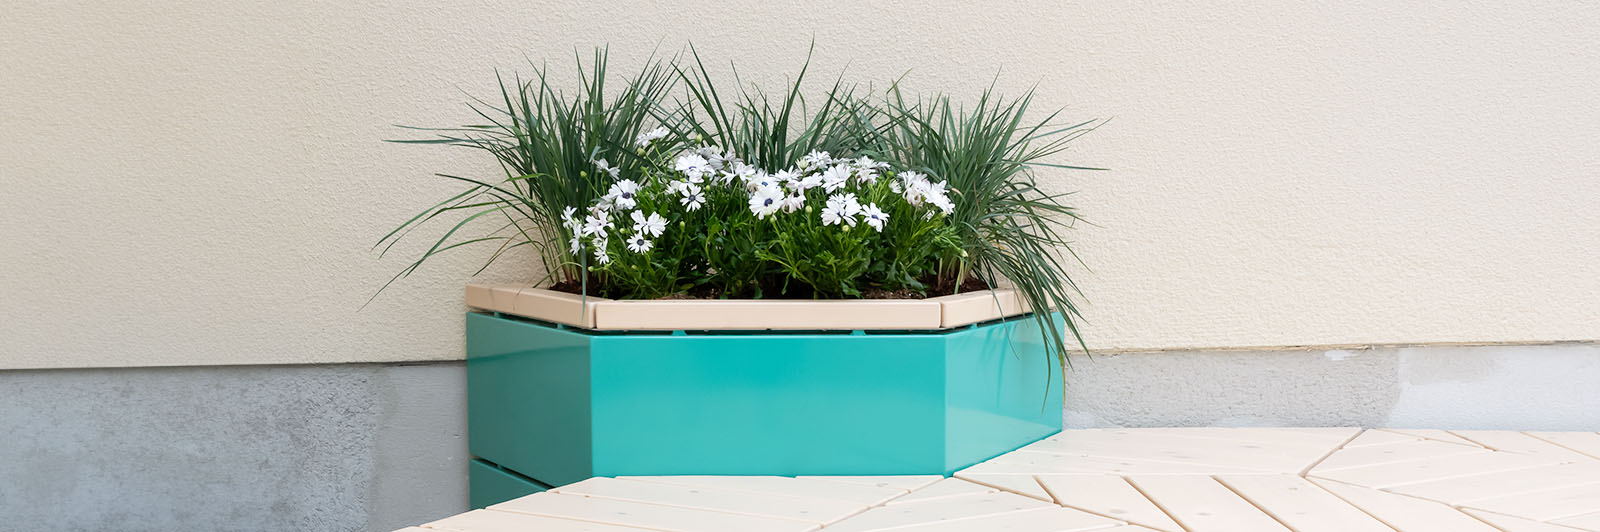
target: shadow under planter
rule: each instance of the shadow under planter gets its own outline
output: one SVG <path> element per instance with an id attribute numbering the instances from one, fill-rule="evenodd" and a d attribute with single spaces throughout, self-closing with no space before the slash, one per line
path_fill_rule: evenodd
<path id="1" fill-rule="evenodd" d="M 713 475 L 873 475 L 948 474 L 1061 430 L 1061 383 L 1031 315 L 929 331 L 615 331 L 593 330 L 493 313 L 475 312 L 466 315 L 470 449 L 476 460 L 472 469 L 472 505 L 478 507 L 596 476 L 700 474 Z"/>

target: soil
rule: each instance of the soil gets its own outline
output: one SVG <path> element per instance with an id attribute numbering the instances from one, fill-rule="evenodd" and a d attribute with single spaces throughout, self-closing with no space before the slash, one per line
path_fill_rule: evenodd
<path id="1" fill-rule="evenodd" d="M 870 288 L 862 292 L 862 299 L 921 299 L 949 295 L 956 292 L 950 286 L 934 287 L 932 278 L 921 280 L 931 287 L 924 294 L 911 289 L 890 290 L 879 288 Z M 666 300 L 683 300 L 716 299 L 721 298 L 720 290 L 712 287 L 698 287 L 687 292 L 670 295 L 659 299 Z M 766 299 L 814 299 L 813 294 L 802 287 L 798 290 L 792 285 L 786 293 L 779 287 L 764 287 L 763 292 L 767 295 Z M 581 294 L 583 285 L 574 279 L 554 284 L 547 289 L 573 294 Z M 988 284 L 976 278 L 969 277 L 959 286 L 962 293 L 986 290 L 990 288 Z M 600 284 L 597 279 L 591 278 L 588 283 L 592 295 Z"/>

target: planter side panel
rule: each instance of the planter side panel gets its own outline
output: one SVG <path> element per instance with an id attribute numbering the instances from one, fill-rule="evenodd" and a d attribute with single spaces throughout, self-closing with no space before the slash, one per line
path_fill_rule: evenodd
<path id="1" fill-rule="evenodd" d="M 942 472 L 944 452 L 944 372 L 942 335 L 732 334 L 724 335 L 599 336 L 594 338 L 593 392 L 595 476 L 696 474 L 829 475 L 924 474 Z"/>
<path id="2" fill-rule="evenodd" d="M 1039 333 L 1039 325 L 1029 317 L 964 329 L 948 334 L 946 351 L 948 397 L 946 435 L 948 446 L 946 475 L 1062 430 L 1062 378 L 1052 357 L 1047 354 Z"/>
<path id="3" fill-rule="evenodd" d="M 467 346 L 469 450 L 475 456 L 550 485 L 561 485 L 592 477 L 589 389 L 590 336 L 571 331 L 479 313 L 467 314 Z"/>

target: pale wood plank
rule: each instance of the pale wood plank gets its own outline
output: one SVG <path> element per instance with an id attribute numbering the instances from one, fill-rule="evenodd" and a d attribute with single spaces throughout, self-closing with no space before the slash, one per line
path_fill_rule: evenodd
<path id="1" fill-rule="evenodd" d="M 1289 530 L 1227 488 L 1207 476 L 1134 476 L 1128 480 L 1189 532 L 1283 532 Z"/>
<path id="2" fill-rule="evenodd" d="M 866 485 L 900 489 L 908 492 L 928 486 L 945 478 L 940 475 L 886 475 L 882 476 L 799 476 L 795 478 Z"/>
<path id="3" fill-rule="evenodd" d="M 906 495 L 892 500 L 887 503 L 889 505 L 926 502 L 956 496 L 980 495 L 998 492 L 998 489 L 956 478 L 946 478 L 926 487 L 913 491 Z"/>
<path id="4" fill-rule="evenodd" d="M 1550 442 L 1585 455 L 1593 459 L 1600 460 L 1600 433 L 1586 432 L 1526 432 L 1530 436 Z"/>
<path id="5" fill-rule="evenodd" d="M 1003 475 L 969 474 L 958 473 L 957 476 L 962 479 L 1047 502 L 1053 502 L 1052 496 L 1037 482 L 1033 475 Z"/>
<path id="6" fill-rule="evenodd" d="M 1598 512 L 1555 520 L 1551 523 L 1591 531 L 1600 531 L 1600 512 Z"/>
<path id="7" fill-rule="evenodd" d="M 532 530 L 543 532 L 636 532 L 647 529 L 524 514 L 486 510 L 475 510 L 422 525 L 425 529 L 446 530 L 456 532 L 526 532 Z"/>
<path id="8" fill-rule="evenodd" d="M 1229 441 L 1248 441 L 1269 445 L 1293 445 L 1315 447 L 1325 450 L 1332 450 L 1361 432 L 1361 428 L 1239 428 L 1217 427 L 1186 427 L 1179 428 L 1097 429 L 1083 429 L 1067 430 L 1047 439 L 1071 439 L 1081 434 L 1112 433 L 1166 437 L 1175 437 Z"/>
<path id="9" fill-rule="evenodd" d="M 464 302 L 466 306 L 474 308 L 493 310 L 494 305 L 490 284 L 470 283 L 466 286 Z"/>
<path id="10" fill-rule="evenodd" d="M 1312 470 L 1310 476 L 1330 479 L 1365 487 L 1381 489 L 1432 481 L 1465 477 L 1489 473 L 1529 468 L 1556 464 L 1554 460 L 1502 452 L 1481 452 L 1475 453 L 1331 471 Z"/>
<path id="11" fill-rule="evenodd" d="M 1446 504 L 1322 479 L 1312 479 L 1312 482 L 1400 532 L 1498 532 L 1494 528 L 1457 510 Z"/>
<path id="12" fill-rule="evenodd" d="M 1600 484 L 1587 484 L 1583 485 L 1481 500 L 1468 503 L 1472 508 L 1539 521 L 1548 521 L 1591 513 L 1600 512 Z"/>
<path id="13" fill-rule="evenodd" d="M 1588 456 L 1544 440 L 1516 431 L 1486 431 L 1451 431 L 1456 435 L 1488 448 L 1503 451 L 1552 458 L 1565 462 L 1590 462 L 1595 460 Z"/>
<path id="14" fill-rule="evenodd" d="M 1249 441 L 1234 441 L 1160 436 L 1155 434 L 1106 432 L 1081 437 L 1038 441 L 1018 450 L 1026 452 L 1040 452 L 1073 456 L 1084 456 L 1203 465 L 1268 472 L 1298 472 L 1326 454 L 1332 447 L 1266 444 Z"/>
<path id="15" fill-rule="evenodd" d="M 1120 522 L 1067 508 L 1042 508 L 1025 511 L 893 528 L 894 532 L 1071 532 L 1106 530 L 1121 526 Z"/>
<path id="16" fill-rule="evenodd" d="M 1463 507 L 1462 511 L 1471 515 L 1505 532 L 1575 532 L 1581 530 L 1559 525 L 1538 522 L 1518 517 L 1510 516 Z"/>
<path id="17" fill-rule="evenodd" d="M 1404 435 L 1414 436 L 1430 440 L 1467 446 L 1472 447 L 1480 447 L 1475 443 L 1444 430 L 1434 429 L 1379 429 L 1386 431 Z"/>
<path id="18" fill-rule="evenodd" d="M 909 299 L 817 300 L 768 300 L 634 300 L 601 302 L 596 304 L 595 327 L 601 329 L 630 330 L 860 330 L 864 329 L 921 330 L 939 329 L 942 318 L 942 306 L 937 302 Z"/>
<path id="19" fill-rule="evenodd" d="M 491 510 L 529 514 L 675 532 L 744 532 L 755 530 L 778 532 L 808 532 L 821 527 L 814 523 L 698 509 L 659 505 L 633 501 L 610 499 L 546 492 L 490 506 Z"/>
<path id="20" fill-rule="evenodd" d="M 1030 498 L 1004 492 L 949 498 L 930 504 L 914 504 L 892 505 L 877 507 L 824 528 L 828 532 L 860 532 L 918 524 L 930 524 L 936 522 L 1054 507 L 1053 505 Z"/>
<path id="21" fill-rule="evenodd" d="M 1313 474 L 1352 468 L 1372 466 L 1456 455 L 1492 452 L 1475 446 L 1468 446 L 1428 440 L 1342 449 L 1333 453 L 1311 470 Z"/>
<path id="22" fill-rule="evenodd" d="M 842 484 L 820 480 L 771 476 L 691 476 L 626 476 L 617 478 L 622 479 L 729 490 L 781 495 L 785 496 L 841 500 L 871 506 L 878 505 L 908 493 L 902 489 L 854 484 Z"/>
<path id="23" fill-rule="evenodd" d="M 1328 492 L 1295 475 L 1251 475 L 1247 476 L 1221 476 L 1216 479 L 1265 512 L 1296 532 L 1392 532 L 1392 529 Z"/>
<path id="24" fill-rule="evenodd" d="M 1596 483 L 1600 483 L 1600 463 L 1573 463 L 1497 472 L 1386 488 L 1388 491 L 1442 502 L 1457 506 L 1480 500 Z"/>
<path id="25" fill-rule="evenodd" d="M 941 327 L 950 328 L 1002 318 L 1027 312 L 1029 307 L 1013 289 L 996 289 L 991 291 L 984 291 L 941 296 L 927 299 L 941 305 Z"/>
<path id="26" fill-rule="evenodd" d="M 1367 430 L 1348 443 L 1344 445 L 1345 449 L 1378 445 L 1387 445 L 1391 444 L 1413 442 L 1422 440 L 1424 438 L 1380 430 Z"/>
<path id="27" fill-rule="evenodd" d="M 1015 451 L 969 468 L 962 472 L 974 474 L 1086 473 L 1091 474 L 1154 475 L 1216 474 L 1231 473 L 1246 474 L 1271 472 L 1258 469 L 1248 469 L 1201 464 L 1190 464 L 1092 456 L 1020 451 Z"/>
<path id="28" fill-rule="evenodd" d="M 528 285 L 520 283 L 514 283 L 510 284 L 497 284 L 489 286 L 491 305 L 490 309 L 498 312 L 509 313 L 515 312 L 517 304 L 517 299 L 524 288 L 528 288 Z"/>
<path id="29" fill-rule="evenodd" d="M 1037 479 L 1059 504 L 1167 532 L 1183 532 L 1182 528 L 1122 477 L 1107 475 L 1037 475 Z"/>
<path id="30" fill-rule="evenodd" d="M 469 283 L 466 288 L 466 304 L 470 307 L 589 328 L 594 328 L 595 304 L 609 299 L 592 296 L 587 297 L 531 287 L 524 283 Z"/>
<path id="31" fill-rule="evenodd" d="M 551 492 L 628 500 L 657 504 L 730 512 L 803 521 L 820 524 L 836 521 L 865 509 L 867 505 L 828 499 L 804 498 L 709 488 L 598 477 L 555 489 Z"/>

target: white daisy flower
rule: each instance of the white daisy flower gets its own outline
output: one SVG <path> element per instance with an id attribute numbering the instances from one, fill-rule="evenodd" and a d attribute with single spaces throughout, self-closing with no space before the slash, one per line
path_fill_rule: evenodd
<path id="1" fill-rule="evenodd" d="M 667 136 L 669 132 L 665 127 L 658 127 L 649 131 L 640 133 L 636 138 L 636 145 L 641 148 L 645 147 L 655 141 Z"/>
<path id="2" fill-rule="evenodd" d="M 637 199 L 636 195 L 639 189 L 639 185 L 635 182 L 631 180 L 622 180 L 613 184 L 609 191 L 608 196 L 615 205 L 625 210 L 634 208 L 637 204 Z"/>
<path id="3" fill-rule="evenodd" d="M 879 170 L 887 168 L 887 163 L 879 162 L 873 160 L 869 157 L 864 156 L 854 162 L 857 172 L 857 178 L 859 182 L 869 184 L 875 182 L 879 175 Z"/>
<path id="4" fill-rule="evenodd" d="M 747 182 L 756 176 L 761 170 L 755 166 L 749 165 L 741 161 L 738 161 L 726 166 L 722 176 L 724 182 L 730 182 L 734 180 L 746 181 Z"/>
<path id="5" fill-rule="evenodd" d="M 788 213 L 793 213 L 803 208 L 806 200 L 805 196 L 799 192 L 792 192 L 781 201 L 781 206 L 784 211 Z"/>
<path id="6" fill-rule="evenodd" d="M 772 176 L 763 171 L 758 170 L 745 177 L 747 190 L 753 191 L 764 188 L 778 188 L 782 182 L 777 180 Z"/>
<path id="7" fill-rule="evenodd" d="M 924 193 L 930 185 L 925 175 L 912 171 L 909 171 L 899 174 L 900 179 L 904 186 L 904 190 L 899 190 L 898 186 L 894 187 L 897 193 L 903 193 L 907 202 L 914 206 L 918 206 L 922 205 L 924 198 Z"/>
<path id="8" fill-rule="evenodd" d="M 766 187 L 755 190 L 750 196 L 749 203 L 750 211 L 762 219 L 778 211 L 782 205 L 781 203 L 784 196 L 781 190 L 775 187 Z"/>
<path id="9" fill-rule="evenodd" d="M 582 226 L 580 221 L 575 217 L 576 209 L 573 207 L 569 206 L 564 208 L 562 215 L 562 225 L 575 233 L 579 231 Z"/>
<path id="10" fill-rule="evenodd" d="M 824 225 L 842 224 L 847 226 L 854 225 L 854 217 L 861 212 L 861 207 L 853 194 L 836 194 L 829 197 L 824 208 L 820 214 Z"/>
<path id="11" fill-rule="evenodd" d="M 695 211 L 704 205 L 704 196 L 699 186 L 689 184 L 681 190 L 681 196 L 680 201 L 688 211 Z"/>
<path id="12" fill-rule="evenodd" d="M 711 170 L 722 170 L 728 161 L 728 157 L 719 147 L 713 146 L 703 146 L 696 150 L 696 154 L 706 160 L 708 165 Z"/>
<path id="13" fill-rule="evenodd" d="M 866 223 L 880 233 L 889 217 L 886 213 L 885 213 L 875 204 L 869 204 L 862 210 L 862 214 Z"/>
<path id="14" fill-rule="evenodd" d="M 949 214 L 953 212 L 954 206 L 946 191 L 946 182 L 942 181 L 935 183 L 929 183 L 921 189 L 921 193 L 928 203 L 932 204 L 945 214 Z"/>
<path id="15" fill-rule="evenodd" d="M 857 159 L 855 163 L 858 168 L 881 170 L 889 168 L 889 164 L 887 162 L 875 161 L 869 157 L 865 156 Z"/>
<path id="16" fill-rule="evenodd" d="M 612 226 L 608 216 L 602 214 L 598 215 L 591 215 L 586 218 L 586 222 L 582 229 L 582 234 L 600 239 L 605 239 Z"/>
<path id="17" fill-rule="evenodd" d="M 614 179 L 618 177 L 620 172 L 620 168 L 611 166 L 605 158 L 594 161 L 597 168 L 602 172 L 609 174 Z"/>
<path id="18" fill-rule="evenodd" d="M 628 239 L 627 244 L 629 250 L 638 253 L 648 252 L 653 247 L 653 242 L 642 235 L 636 235 Z"/>
<path id="19" fill-rule="evenodd" d="M 842 207 L 836 205 L 831 201 L 821 210 L 820 217 L 824 225 L 834 225 L 839 224 L 844 221 L 845 216 Z"/>
<path id="20" fill-rule="evenodd" d="M 603 239 L 596 242 L 594 254 L 597 264 L 604 265 L 611 263 L 611 258 L 607 252 L 608 243 L 609 242 Z"/>
<path id="21" fill-rule="evenodd" d="M 842 199 L 849 215 L 854 216 L 858 214 L 862 211 L 862 207 L 858 202 L 857 196 L 852 193 L 847 193 L 842 195 Z"/>
<path id="22" fill-rule="evenodd" d="M 954 208 L 953 202 L 946 195 L 940 194 L 941 195 L 931 196 L 927 200 L 945 214 L 947 215 L 952 213 Z"/>
<path id="23" fill-rule="evenodd" d="M 675 170 L 692 178 L 697 177 L 702 177 L 706 174 L 713 171 L 710 164 L 705 158 L 700 155 L 691 153 L 678 156 L 675 161 L 674 166 Z"/>
<path id="24" fill-rule="evenodd" d="M 879 176 L 877 170 L 869 168 L 858 168 L 856 171 L 856 178 L 858 182 L 862 184 L 871 184 L 876 182 Z"/>
<path id="25" fill-rule="evenodd" d="M 664 232 L 666 225 L 666 220 L 656 213 L 651 213 L 647 216 L 643 215 L 640 211 L 634 211 L 631 216 L 635 223 L 634 228 L 635 232 L 653 237 L 659 236 Z"/>
<path id="26" fill-rule="evenodd" d="M 774 173 L 770 176 L 773 181 L 787 185 L 797 182 L 800 178 L 800 174 L 792 170 L 786 169 Z"/>
<path id="27" fill-rule="evenodd" d="M 822 167 L 831 164 L 833 160 L 828 152 L 818 151 L 813 151 L 801 158 L 800 163 L 800 167 L 808 169 L 813 169 Z"/>
<path id="28" fill-rule="evenodd" d="M 822 182 L 821 185 L 827 192 L 832 193 L 845 186 L 851 174 L 851 170 L 848 165 L 841 164 L 831 167 L 821 175 Z"/>

